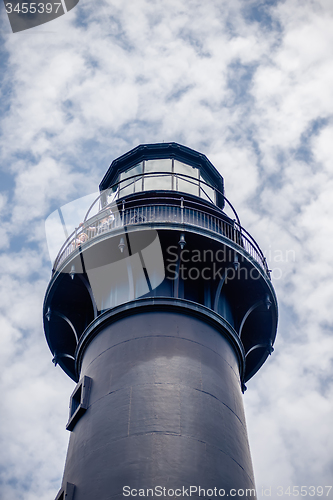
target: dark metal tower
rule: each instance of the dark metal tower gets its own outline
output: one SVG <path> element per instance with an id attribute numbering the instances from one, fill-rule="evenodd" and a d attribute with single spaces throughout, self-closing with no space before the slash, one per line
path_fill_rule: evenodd
<path id="1" fill-rule="evenodd" d="M 54 262 L 53 274 L 45 296 L 44 309 L 45 334 L 54 359 L 77 384 L 70 401 L 70 414 L 67 428 L 71 433 L 62 486 L 57 500 L 104 500 L 129 496 L 212 496 L 254 497 L 254 481 L 242 402 L 245 383 L 257 372 L 273 349 L 277 323 L 277 304 L 265 258 L 257 244 L 241 225 L 237 215 L 224 195 L 223 178 L 205 156 L 186 147 L 174 143 L 139 146 L 113 162 L 100 184 L 100 195 L 65 242 Z M 53 235 L 59 227 L 66 231 L 66 219 L 73 210 L 60 211 L 48 221 Z"/>

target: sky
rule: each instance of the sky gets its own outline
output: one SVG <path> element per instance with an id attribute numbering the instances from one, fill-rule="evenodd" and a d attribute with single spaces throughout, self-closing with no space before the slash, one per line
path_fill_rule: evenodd
<path id="1" fill-rule="evenodd" d="M 59 368 L 55 368 L 43 334 L 42 301 L 51 273 L 44 228 L 46 217 L 59 206 L 94 192 L 112 160 L 141 143 L 177 142 L 204 153 L 224 177 L 227 196 L 236 208 L 243 226 L 254 236 L 267 257 L 279 303 L 279 328 L 274 353 L 247 386 L 244 402 L 258 496 L 271 487 L 271 498 L 279 498 L 277 486 L 328 486 L 333 484 L 333 263 L 332 259 L 333 235 L 333 2 L 329 0 L 138 0 L 131 2 L 124 0 L 82 1 L 67 14 L 39 27 L 13 34 L 2 2 L 0 6 L 0 341 L 0 500 L 47 500 L 54 498 L 60 487 L 69 436 L 65 428 L 68 417 L 68 401 L 75 384 Z"/>

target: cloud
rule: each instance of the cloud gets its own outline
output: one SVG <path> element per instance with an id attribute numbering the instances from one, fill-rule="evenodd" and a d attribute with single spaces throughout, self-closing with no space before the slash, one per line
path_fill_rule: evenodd
<path id="1" fill-rule="evenodd" d="M 275 352 L 250 383 L 244 398 L 257 485 L 329 484 L 332 477 L 331 430 L 332 392 L 332 321 L 333 267 L 330 256 L 332 245 L 332 116 L 333 112 L 331 51 L 333 31 L 333 9 L 330 0 L 268 2 L 176 0 L 141 0 L 132 4 L 116 0 L 103 0 L 96 6 L 82 0 L 73 11 L 46 25 L 12 35 L 3 12 L 0 21 L 3 41 L 1 63 L 6 72 L 2 79 L 0 156 L 4 182 L 0 199 L 0 290 L 1 378 L 3 401 L 1 444 L 0 475 L 5 500 L 52 498 L 59 488 L 68 438 L 64 428 L 73 383 L 58 369 L 54 369 L 42 332 L 41 307 L 50 273 L 43 220 L 57 207 L 95 191 L 111 160 L 142 142 L 177 141 L 206 154 L 224 176 L 228 198 L 235 205 L 243 224 L 266 252 L 280 304 L 280 326 Z"/>

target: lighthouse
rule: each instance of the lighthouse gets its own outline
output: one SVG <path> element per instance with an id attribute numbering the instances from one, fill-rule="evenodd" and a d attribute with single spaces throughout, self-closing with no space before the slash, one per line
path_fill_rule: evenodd
<path id="1" fill-rule="evenodd" d="M 48 242 L 58 246 L 54 259 L 52 276 L 45 295 L 43 311 L 45 335 L 54 360 L 76 384 L 70 399 L 67 427 L 70 437 L 62 484 L 56 500 L 109 500 L 135 496 L 172 498 L 189 496 L 209 498 L 214 497 L 255 498 L 255 486 L 242 400 L 247 381 L 253 377 L 272 352 L 277 328 L 277 302 L 265 257 L 253 237 L 243 227 L 236 211 L 225 195 L 223 177 L 205 155 L 175 143 L 142 144 L 113 161 L 101 182 L 96 197 L 58 210 L 47 221 Z"/>

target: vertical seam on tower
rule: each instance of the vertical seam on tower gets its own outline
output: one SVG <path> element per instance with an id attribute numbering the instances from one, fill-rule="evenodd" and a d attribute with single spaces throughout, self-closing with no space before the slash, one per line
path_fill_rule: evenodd
<path id="1" fill-rule="evenodd" d="M 129 408 L 128 425 L 128 431 L 127 435 L 129 436 L 130 427 L 131 413 L 131 407 L 132 391 L 132 385 L 130 388 L 130 395 Z"/>

